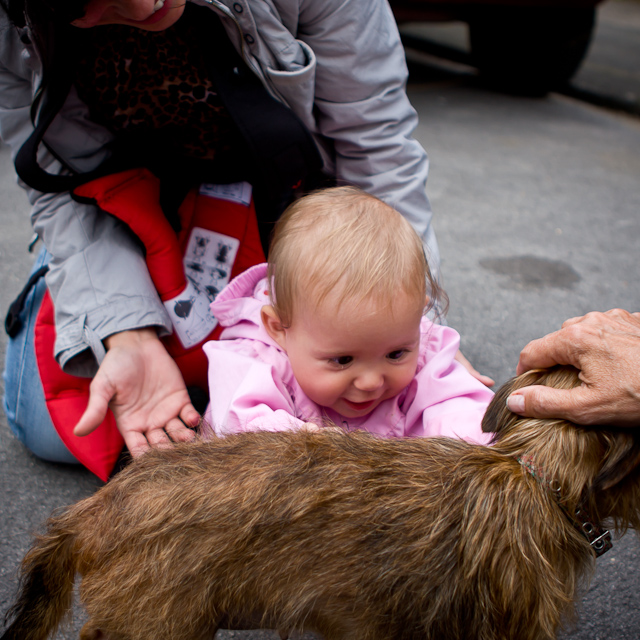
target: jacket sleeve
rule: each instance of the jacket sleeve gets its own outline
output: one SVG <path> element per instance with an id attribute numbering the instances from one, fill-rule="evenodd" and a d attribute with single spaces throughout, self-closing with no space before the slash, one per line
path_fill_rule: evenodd
<path id="1" fill-rule="evenodd" d="M 488 444 L 492 436 L 481 431 L 481 422 L 487 407 L 493 396 L 493 392 L 473 377 L 469 373 L 454 357 L 459 347 L 459 336 L 454 329 L 422 321 L 426 331 L 423 335 L 423 343 L 425 363 L 419 369 L 406 397 L 403 409 L 406 413 L 406 436 L 443 436 L 456 438 L 482 444 Z"/>
<path id="2" fill-rule="evenodd" d="M 315 93 L 315 113 L 319 133 L 332 141 L 335 152 L 335 173 L 339 180 L 355 184 L 397 208 L 411 223 L 423 239 L 434 274 L 438 276 L 439 256 L 436 239 L 431 224 L 431 208 L 425 191 L 428 168 L 427 153 L 413 136 L 417 121 L 417 115 L 406 95 L 407 68 L 404 52 L 394 18 L 386 0 L 323 0 L 301 0 L 299 31 L 297 37 L 312 48 L 316 58 Z"/>
<path id="3" fill-rule="evenodd" d="M 210 341 L 203 346 L 209 362 L 208 373 L 210 404 L 205 414 L 205 422 L 217 435 L 256 430 L 283 431 L 302 427 L 304 422 L 295 417 L 295 404 L 283 380 L 282 369 L 273 353 L 274 348 L 246 339 Z"/>
<path id="4" fill-rule="evenodd" d="M 46 194 L 33 190 L 21 183 L 30 199 L 32 224 L 51 255 L 47 282 L 55 307 L 56 333 L 55 355 L 62 367 L 71 374 L 92 376 L 104 351 L 100 340 L 119 331 L 147 326 L 158 326 L 163 333 L 171 330 L 170 320 L 151 282 L 140 245 L 126 226 L 94 206 L 75 202 L 68 193 Z M 0 20 L 0 136 L 11 148 L 13 157 L 33 130 L 30 113 L 33 91 L 38 82 L 33 49 L 21 41 L 19 31 Z M 76 149 L 71 161 L 78 169 L 89 170 L 100 160 L 106 135 L 88 120 L 84 107 L 73 93 L 47 133 L 47 140 L 55 149 L 68 146 Z M 65 170 L 45 146 L 41 144 L 39 164 L 50 173 L 60 173 Z"/>

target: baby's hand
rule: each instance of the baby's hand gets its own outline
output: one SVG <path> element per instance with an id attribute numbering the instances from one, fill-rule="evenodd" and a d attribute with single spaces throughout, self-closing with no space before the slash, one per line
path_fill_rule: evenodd
<path id="1" fill-rule="evenodd" d="M 459 349 L 455 356 L 455 360 L 461 363 L 467 370 L 471 375 L 483 384 L 488 387 L 494 386 L 495 382 L 493 379 L 477 371 L 469 361 L 462 353 Z"/>

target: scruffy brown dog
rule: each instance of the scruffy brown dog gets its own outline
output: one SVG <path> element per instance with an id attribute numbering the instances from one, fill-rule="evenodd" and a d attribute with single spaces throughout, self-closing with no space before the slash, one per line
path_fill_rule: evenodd
<path id="1" fill-rule="evenodd" d="M 619 530 L 640 525 L 639 439 L 630 430 L 618 432 L 578 428 L 565 422 L 521 419 L 507 411 L 504 400 L 513 388 L 538 382 L 566 388 L 578 383 L 574 369 L 528 373 L 500 389 L 485 418 L 484 429 L 496 431 L 494 447 L 475 446 L 448 438 L 381 440 L 364 433 L 347 434 L 336 431 L 243 434 L 146 453 L 95 494 L 53 517 L 24 560 L 21 597 L 8 615 L 14 619 L 2 640 L 42 640 L 55 630 L 70 606 L 75 574 L 83 576 L 79 595 L 90 616 L 80 635 L 83 640 L 106 636 L 112 640 L 201 640 L 213 638 L 216 629 L 252 626 L 284 630 L 315 630 L 328 639 L 382 640 L 421 639 L 537 639 L 554 637 L 559 624 L 571 615 L 580 579 L 589 576 L 596 550 L 606 548 L 608 538 L 596 528 L 608 520 Z"/>

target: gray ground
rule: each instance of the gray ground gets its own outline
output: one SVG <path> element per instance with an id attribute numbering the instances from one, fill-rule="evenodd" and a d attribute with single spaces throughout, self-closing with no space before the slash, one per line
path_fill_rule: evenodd
<path id="1" fill-rule="evenodd" d="M 465 354 L 482 371 L 502 383 L 514 374 L 519 351 L 529 340 L 555 329 L 568 317 L 615 307 L 640 310 L 640 282 L 636 257 L 640 233 L 640 119 L 553 93 L 545 99 L 514 98 L 482 90 L 470 69 L 418 56 L 422 64 L 413 63 L 410 96 L 421 117 L 417 135 L 431 156 L 431 170 L 428 189 L 436 215 L 436 228 L 441 246 L 445 284 L 451 300 L 449 323 L 460 331 Z M 16 567 L 29 542 L 29 535 L 54 508 L 68 504 L 94 491 L 101 483 L 81 469 L 41 462 L 27 453 L 11 436 L 3 415 L 0 419 L 0 614 L 7 609 L 16 585 Z M 635 534 L 629 534 L 598 562 L 596 576 L 580 607 L 578 626 L 562 637 L 578 640 L 637 640 L 640 636 L 640 564 L 640 546 Z M 612 0 L 602 6 L 597 34 L 589 56 L 574 82 L 579 88 L 631 101 L 640 100 L 640 4 L 635 0 Z M 2 315 L 24 281 L 31 259 L 25 248 L 30 237 L 26 201 L 15 185 L 7 150 L 0 147 L 0 311 Z M 258 640 L 271 634 L 254 632 L 221 632 L 220 636 Z M 81 614 L 75 610 L 72 630 L 58 634 L 57 639 L 75 638 Z M 0 332 L 0 350 L 3 354 L 7 338 Z"/>

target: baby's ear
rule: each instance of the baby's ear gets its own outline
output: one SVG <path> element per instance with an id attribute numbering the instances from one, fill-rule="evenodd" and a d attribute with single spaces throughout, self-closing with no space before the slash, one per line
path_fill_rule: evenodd
<path id="1" fill-rule="evenodd" d="M 264 305 L 261 310 L 261 319 L 265 329 L 270 337 L 286 352 L 286 347 L 285 330 L 282 325 L 278 316 L 271 305 Z"/>

